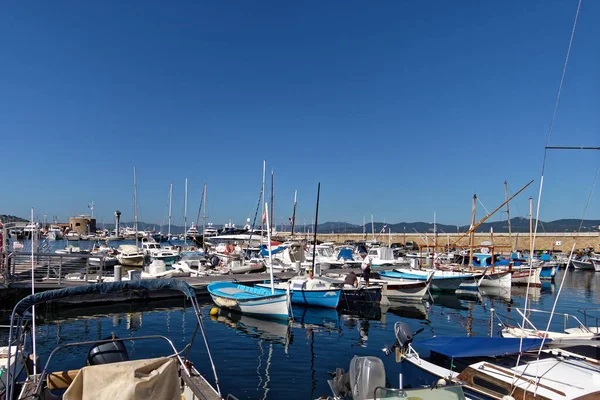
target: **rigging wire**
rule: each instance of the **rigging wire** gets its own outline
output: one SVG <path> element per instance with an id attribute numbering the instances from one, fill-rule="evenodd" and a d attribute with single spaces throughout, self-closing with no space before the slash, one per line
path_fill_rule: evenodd
<path id="1" fill-rule="evenodd" d="M 535 250 L 535 238 L 536 240 L 538 226 L 542 192 L 544 180 L 544 175 L 548 149 L 555 119 L 559 103 L 571 49 L 576 28 L 582 0 L 579 0 L 574 20 L 564 64 L 561 77 L 554 108 L 548 131 L 546 146 L 544 149 L 544 153 L 538 198 L 536 210 L 536 220 L 532 243 L 530 243 L 530 248 Z M 519 353 L 515 368 L 515 373 L 512 384 L 513 388 L 511 394 L 516 390 L 516 371 L 519 365 L 523 348 L 523 335 L 521 335 L 519 347 Z M 531 280 L 532 260 L 533 254 L 530 253 L 529 258 L 529 269 L 530 271 L 524 305 L 524 316 L 527 313 L 529 286 Z M 523 327 L 526 322 L 523 320 Z"/>
<path id="2" fill-rule="evenodd" d="M 586 204 L 578 230 L 578 232 L 581 232 L 587 210 L 593 194 L 598 178 L 600 174 L 600 165 L 597 170 L 595 178 L 589 195 Z"/>

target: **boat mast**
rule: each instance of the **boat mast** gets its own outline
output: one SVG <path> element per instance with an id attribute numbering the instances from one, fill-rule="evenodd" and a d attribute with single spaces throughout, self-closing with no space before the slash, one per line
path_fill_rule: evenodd
<path id="1" fill-rule="evenodd" d="M 373 215 L 371 212 L 371 217 L 372 233 L 372 242 L 375 242 L 374 225 L 374 222 Z"/>
<path id="2" fill-rule="evenodd" d="M 267 230 L 267 237 L 268 241 L 267 245 L 269 258 L 270 269 L 269 267 L 270 277 L 271 289 L 271 293 L 274 294 L 274 282 L 273 271 L 272 252 L 271 245 L 270 230 Z M 264 209 L 267 227 L 269 223 L 268 206 L 268 205 L 269 204 L 265 203 L 264 208 Z"/>
<path id="3" fill-rule="evenodd" d="M 168 240 L 171 240 L 171 230 L 172 210 L 172 182 L 170 183 L 169 196 L 169 207 L 168 226 L 168 235 L 167 233 Z"/>
<path id="4" fill-rule="evenodd" d="M 270 219 L 270 223 L 269 228 L 271 232 L 271 235 L 273 232 L 273 226 L 274 220 L 273 216 L 274 210 L 274 172 L 272 169 L 271 180 L 271 196 Z"/>
<path id="5" fill-rule="evenodd" d="M 205 242 L 205 238 L 206 218 L 206 194 L 207 186 L 205 182 L 203 190 L 203 226 L 202 237 L 203 249 L 204 247 Z"/>
<path id="6" fill-rule="evenodd" d="M 511 220 L 510 215 L 509 202 L 507 200 L 506 206 L 507 217 L 508 223 L 509 238 L 509 242 L 512 247 L 512 237 Z M 508 183 L 505 179 L 505 191 L 506 199 L 508 200 L 509 197 L 508 192 Z"/>
<path id="7" fill-rule="evenodd" d="M 297 190 L 295 190 L 294 197 L 294 202 L 292 219 L 291 224 L 291 236 L 289 237 L 293 237 L 294 233 L 295 222 L 296 214 L 297 196 Z"/>
<path id="8" fill-rule="evenodd" d="M 318 215 L 319 204 L 320 190 L 320 181 L 318 184 L 317 200 L 316 207 L 315 221 L 314 228 L 313 251 L 312 260 L 312 266 L 310 274 L 310 275 L 311 280 L 314 276 L 315 262 L 316 257 L 317 237 Z"/>
<path id="9" fill-rule="evenodd" d="M 432 264 L 431 267 L 433 267 L 433 262 L 435 259 L 435 254 L 437 250 L 437 236 L 436 217 L 436 212 L 434 211 L 433 231 L 434 238 L 433 239 L 433 255 L 431 259 L 432 260 Z"/>
<path id="10" fill-rule="evenodd" d="M 261 208 L 263 209 L 263 213 L 266 213 L 267 211 L 265 208 L 265 197 L 266 175 L 266 160 L 263 160 L 263 172 L 262 179 L 261 200 Z M 267 215 L 263 214 L 263 218 L 261 218 L 261 241 L 262 241 L 264 234 L 265 224 L 266 220 L 266 216 Z"/>
<path id="11" fill-rule="evenodd" d="M 32 306 L 32 336 L 33 358 L 33 376 L 37 376 L 37 369 L 36 364 L 37 359 L 36 346 L 36 322 L 35 306 Z M 36 230 L 32 228 L 31 237 L 31 294 L 34 295 L 35 293 L 35 284 L 34 273 L 35 269 L 34 252 L 35 244 L 34 244 L 37 239 L 37 234 Z M 31 223 L 34 227 L 34 210 L 35 209 L 31 208 Z M 9 341 L 9 347 L 11 344 L 9 339 Z"/>
<path id="12" fill-rule="evenodd" d="M 136 182 L 136 169 L 134 166 L 134 220 L 135 232 L 136 242 L 136 246 L 137 248 L 139 244 L 138 241 L 138 225 L 137 204 L 137 197 L 136 193 L 137 189 Z"/>
<path id="13" fill-rule="evenodd" d="M 184 208 L 184 245 L 187 245 L 187 198 L 188 184 L 188 180 L 186 176 L 185 181 L 185 189 Z"/>
<path id="14" fill-rule="evenodd" d="M 366 240 L 366 219 L 364 215 L 363 218 L 363 239 Z"/>
<path id="15" fill-rule="evenodd" d="M 469 258 L 469 268 L 473 268 L 473 261 L 474 253 L 473 255 L 474 239 L 475 227 L 476 207 L 477 197 L 475 193 L 473 196 L 472 214 L 472 218 L 470 230 L 470 240 L 469 247 L 470 245 Z"/>

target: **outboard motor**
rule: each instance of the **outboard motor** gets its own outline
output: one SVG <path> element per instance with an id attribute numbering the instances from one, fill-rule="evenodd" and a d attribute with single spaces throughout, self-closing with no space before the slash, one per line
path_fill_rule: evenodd
<path id="1" fill-rule="evenodd" d="M 374 392 L 377 387 L 385 387 L 386 382 L 384 365 L 381 359 L 373 356 L 364 356 L 362 357 L 354 356 L 351 362 L 349 372 L 349 380 L 353 400 L 357 400 L 370 399 L 374 398 Z"/>
<path id="2" fill-rule="evenodd" d="M 126 347 L 122 341 L 115 341 L 94 345 L 88 352 L 86 359 L 86 365 L 96 365 L 127 361 L 129 360 L 128 353 Z M 108 337 L 103 340 L 114 339 L 113 337 Z"/>
<path id="3" fill-rule="evenodd" d="M 412 342 L 415 335 L 421 332 L 424 328 L 418 330 L 414 334 L 409 326 L 409 325 L 403 322 L 396 322 L 394 326 L 394 330 L 396 338 L 396 341 L 393 346 L 384 349 L 386 355 L 391 354 L 396 348 L 400 349 L 403 354 L 408 350 L 409 346 Z"/>
<path id="4" fill-rule="evenodd" d="M 220 261 L 219 257 L 215 254 L 210 259 L 210 263 L 212 267 L 212 268 L 216 268 L 219 265 Z"/>

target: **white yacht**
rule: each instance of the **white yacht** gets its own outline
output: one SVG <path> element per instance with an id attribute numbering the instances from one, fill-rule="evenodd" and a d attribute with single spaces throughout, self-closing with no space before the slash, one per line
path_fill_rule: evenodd
<path id="1" fill-rule="evenodd" d="M 47 232 L 47 236 L 46 234 L 48 240 L 62 240 L 64 237 L 62 229 L 57 225 L 50 225 Z"/>

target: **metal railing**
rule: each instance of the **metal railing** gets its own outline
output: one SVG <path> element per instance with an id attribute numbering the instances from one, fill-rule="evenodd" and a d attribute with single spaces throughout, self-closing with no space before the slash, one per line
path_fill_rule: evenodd
<path id="1" fill-rule="evenodd" d="M 33 277 L 36 283 L 40 282 L 61 284 L 66 281 L 97 282 L 108 276 L 114 276 L 113 266 L 108 266 L 103 255 L 85 254 L 77 253 L 73 254 L 44 253 L 18 252 L 0 252 L 0 257 L 3 261 L 0 271 L 3 276 L 6 285 L 31 282 L 33 268 Z"/>

